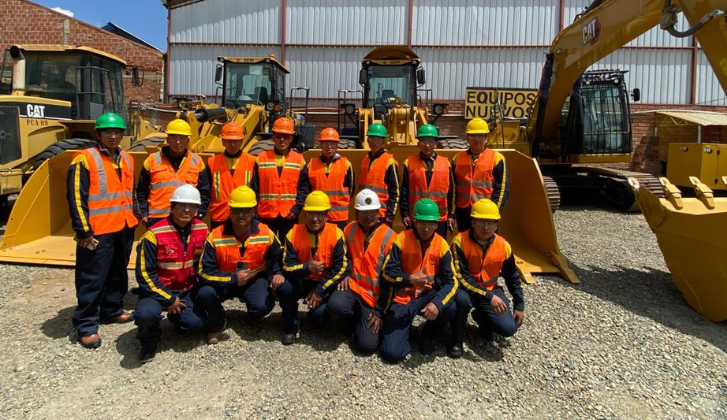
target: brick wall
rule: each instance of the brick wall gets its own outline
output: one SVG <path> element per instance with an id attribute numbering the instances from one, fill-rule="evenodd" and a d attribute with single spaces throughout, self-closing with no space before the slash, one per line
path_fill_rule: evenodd
<path id="1" fill-rule="evenodd" d="M 132 86 L 130 73 L 124 76 L 125 101 L 135 100 L 146 103 L 156 103 L 160 101 L 163 82 L 164 53 L 134 42 L 27 0 L 0 0 L 0 47 L 6 48 L 13 44 L 63 44 L 88 46 L 115 55 L 126 61 L 129 71 L 134 64 L 144 69 L 145 77 L 143 86 L 137 87 Z M 108 16 L 109 21 L 114 16 Z"/>

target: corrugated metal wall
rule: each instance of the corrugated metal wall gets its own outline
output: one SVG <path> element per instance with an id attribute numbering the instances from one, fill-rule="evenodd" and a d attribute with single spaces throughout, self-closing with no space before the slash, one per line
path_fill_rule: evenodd
<path id="1" fill-rule="evenodd" d="M 201 93 L 213 97 L 217 91 L 213 78 L 218 56 L 266 56 L 272 52 L 292 71 L 287 81 L 288 89 L 294 86 L 310 86 L 312 98 L 336 98 L 339 89 L 358 89 L 357 79 L 361 58 L 376 45 L 409 44 L 422 59 L 427 75 L 426 88 L 431 89 L 434 99 L 462 100 L 467 86 L 536 88 L 548 46 L 559 30 L 561 19 L 561 0 L 413 0 L 410 14 L 410 0 L 204 0 L 171 8 L 169 59 L 169 95 Z M 643 102 L 657 104 L 726 104 L 725 96 L 702 52 L 694 47 L 692 37 L 675 38 L 655 27 L 592 67 L 597 69 L 614 68 L 629 70 L 626 78 L 629 88 L 640 87 Z M 563 0 L 562 22 L 567 25 L 593 0 Z M 677 29 L 685 30 L 689 25 L 681 16 Z"/>

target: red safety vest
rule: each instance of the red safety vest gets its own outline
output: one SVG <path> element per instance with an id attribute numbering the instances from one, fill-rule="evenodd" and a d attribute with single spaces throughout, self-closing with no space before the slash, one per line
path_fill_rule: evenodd
<path id="1" fill-rule="evenodd" d="M 192 220 L 191 230 L 185 250 L 183 244 L 175 226 L 170 221 L 168 217 L 153 226 L 150 230 L 156 238 L 157 244 L 157 265 L 156 270 L 160 281 L 171 291 L 179 292 L 189 290 L 196 282 L 195 268 L 202 254 L 207 233 L 207 225 L 196 218 Z"/>
<path id="2" fill-rule="evenodd" d="M 370 158 L 368 153 L 361 162 L 360 172 L 359 191 L 365 188 L 369 189 L 375 192 L 379 198 L 381 205 L 379 212 L 381 218 L 385 217 L 387 204 L 389 200 L 388 187 L 385 182 L 386 173 L 390 159 L 394 159 L 392 153 L 385 152 L 370 165 Z"/>
<path id="3" fill-rule="evenodd" d="M 492 197 L 494 181 L 495 183 L 493 172 L 497 154 L 493 149 L 485 149 L 477 160 L 473 171 L 472 160 L 470 154 L 465 151 L 458 153 L 455 158 L 456 207 L 460 208 L 467 208 L 480 199 Z"/>
<path id="4" fill-rule="evenodd" d="M 350 192 L 348 188 L 344 187 L 344 180 L 347 172 L 348 164 L 348 160 L 344 157 L 340 157 L 330 165 L 328 173 L 326 173 L 326 168 L 324 163 L 318 158 L 311 159 L 308 172 L 312 190 L 320 190 L 326 193 L 330 200 L 331 208 L 328 212 L 328 221 L 333 222 L 339 222 L 348 220 L 348 214 L 350 202 Z"/>
<path id="5" fill-rule="evenodd" d="M 302 155 L 294 151 L 290 151 L 286 156 L 284 165 L 280 176 L 278 172 L 274 150 L 269 150 L 260 154 L 257 159 L 259 183 L 258 214 L 260 218 L 274 218 L 280 215 L 284 217 L 289 213 L 295 204 L 296 199 L 299 176 L 302 169 L 304 160 Z"/>
<path id="6" fill-rule="evenodd" d="M 503 265 L 507 258 L 507 243 L 504 238 L 496 234 L 494 240 L 488 248 L 487 253 L 484 257 L 482 247 L 475 241 L 470 238 L 469 230 L 461 233 L 463 251 L 464 251 L 470 276 L 476 279 L 479 285 L 488 290 L 493 290 L 497 285 L 498 278 Z"/>
<path id="7" fill-rule="evenodd" d="M 238 262 L 245 262 L 250 273 L 250 279 L 258 275 L 258 274 L 266 271 L 265 257 L 270 247 L 274 241 L 274 234 L 264 223 L 258 223 L 258 232 L 250 235 L 245 239 L 244 244 L 234 235 L 224 235 L 224 225 L 219 226 L 212 231 L 210 235 L 211 241 L 215 248 L 217 266 L 220 270 L 232 273 L 236 272 Z M 240 247 L 244 246 L 244 254 L 240 255 Z"/>
<path id="8" fill-rule="evenodd" d="M 224 154 L 219 154 L 208 159 L 208 165 L 212 174 L 211 185 L 211 200 L 209 206 L 210 220 L 217 222 L 223 222 L 228 218 L 230 213 L 228 201 L 230 193 L 236 188 L 240 186 L 249 186 L 252 177 L 255 161 L 255 157 L 243 152 L 240 156 L 234 169 L 234 176 L 231 172 Z"/>
<path id="9" fill-rule="evenodd" d="M 426 177 L 427 167 L 425 163 L 420 159 L 419 155 L 411 155 L 408 160 L 409 192 L 409 205 L 410 211 L 413 210 L 415 203 L 423 198 L 429 198 L 435 202 L 439 208 L 440 216 L 439 221 L 445 221 L 448 217 L 448 208 L 447 197 L 450 186 L 450 172 L 448 162 L 446 158 L 442 156 L 437 156 L 434 162 L 431 181 L 428 186 Z"/>
<path id="10" fill-rule="evenodd" d="M 120 150 L 121 179 L 117 176 L 116 165 L 112 158 L 102 152 L 96 147 L 77 151 L 75 156 L 84 155 L 89 172 L 90 178 L 88 198 L 89 222 L 95 236 L 120 231 L 126 227 L 135 227 L 138 222 L 133 213 L 134 162 L 126 152 Z"/>
<path id="11" fill-rule="evenodd" d="M 175 172 L 174 168 L 166 157 L 165 158 L 161 151 L 155 153 L 148 158 L 148 166 L 151 177 L 150 193 L 148 200 L 148 216 L 154 218 L 159 218 L 168 216 L 170 212 L 170 200 L 175 189 L 185 184 L 189 184 L 196 187 L 197 185 L 200 173 L 203 169 L 203 162 L 201 158 L 192 152 L 187 151 L 187 154 L 181 163 L 179 169 Z"/>
<path id="12" fill-rule="evenodd" d="M 421 244 L 415 235 L 414 230 L 406 230 L 399 234 L 402 254 L 401 269 L 406 273 L 411 274 L 420 270 L 430 278 L 424 286 L 414 286 L 397 289 L 394 298 L 394 302 L 406 305 L 413 299 L 417 298 L 423 293 L 432 289 L 435 277 L 439 271 L 441 254 L 445 242 L 442 237 L 435 233 L 425 254 L 422 256 Z"/>
<path id="13" fill-rule="evenodd" d="M 319 281 L 331 273 L 333 265 L 333 251 L 337 242 L 337 226 L 330 223 L 326 223 L 322 231 L 317 234 L 317 250 L 314 259 L 324 263 L 323 273 L 317 276 L 311 275 L 307 279 Z M 312 246 L 308 231 L 305 224 L 296 224 L 291 231 L 292 239 L 291 243 L 297 255 L 298 263 L 305 263 L 311 260 L 311 250 Z"/>
<path id="14" fill-rule="evenodd" d="M 350 288 L 355 293 L 361 297 L 370 307 L 374 307 L 379 296 L 380 291 L 379 284 L 379 278 L 382 271 L 385 258 L 389 253 L 396 236 L 395 232 L 385 224 L 381 224 L 371 235 L 368 247 L 364 249 L 365 234 L 356 221 L 347 225 L 344 232 L 347 242 L 348 255 L 352 265 Z"/>

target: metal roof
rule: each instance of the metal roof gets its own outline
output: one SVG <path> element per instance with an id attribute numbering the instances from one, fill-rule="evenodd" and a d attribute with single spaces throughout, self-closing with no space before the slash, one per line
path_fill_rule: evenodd
<path id="1" fill-rule="evenodd" d="M 667 111 L 657 111 L 656 114 L 663 115 L 671 118 L 676 125 L 682 125 L 685 123 L 692 123 L 704 126 L 727 126 L 727 114 L 705 111 L 690 111 L 671 110 Z"/>

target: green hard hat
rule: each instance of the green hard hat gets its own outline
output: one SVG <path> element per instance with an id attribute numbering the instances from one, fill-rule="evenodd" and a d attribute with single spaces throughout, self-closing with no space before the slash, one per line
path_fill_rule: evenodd
<path id="1" fill-rule="evenodd" d="M 105 113 L 98 117 L 96 121 L 94 129 L 96 130 L 109 129 L 109 128 L 116 129 L 125 130 L 126 126 L 124 121 L 122 117 L 114 113 Z"/>
<path id="2" fill-rule="evenodd" d="M 424 198 L 416 202 L 414 206 L 414 210 L 413 217 L 415 220 L 430 221 L 436 221 L 440 218 L 440 214 L 438 206 L 435 202 L 428 198 Z"/>
<path id="3" fill-rule="evenodd" d="M 432 137 L 437 138 L 438 136 L 438 132 L 437 128 L 433 125 L 429 124 L 426 124 L 419 127 L 416 138 L 428 137 Z"/>
<path id="4" fill-rule="evenodd" d="M 374 124 L 370 125 L 366 134 L 367 136 L 372 137 L 382 137 L 386 138 L 387 136 L 387 132 L 385 127 L 380 123 L 372 123 Z"/>

